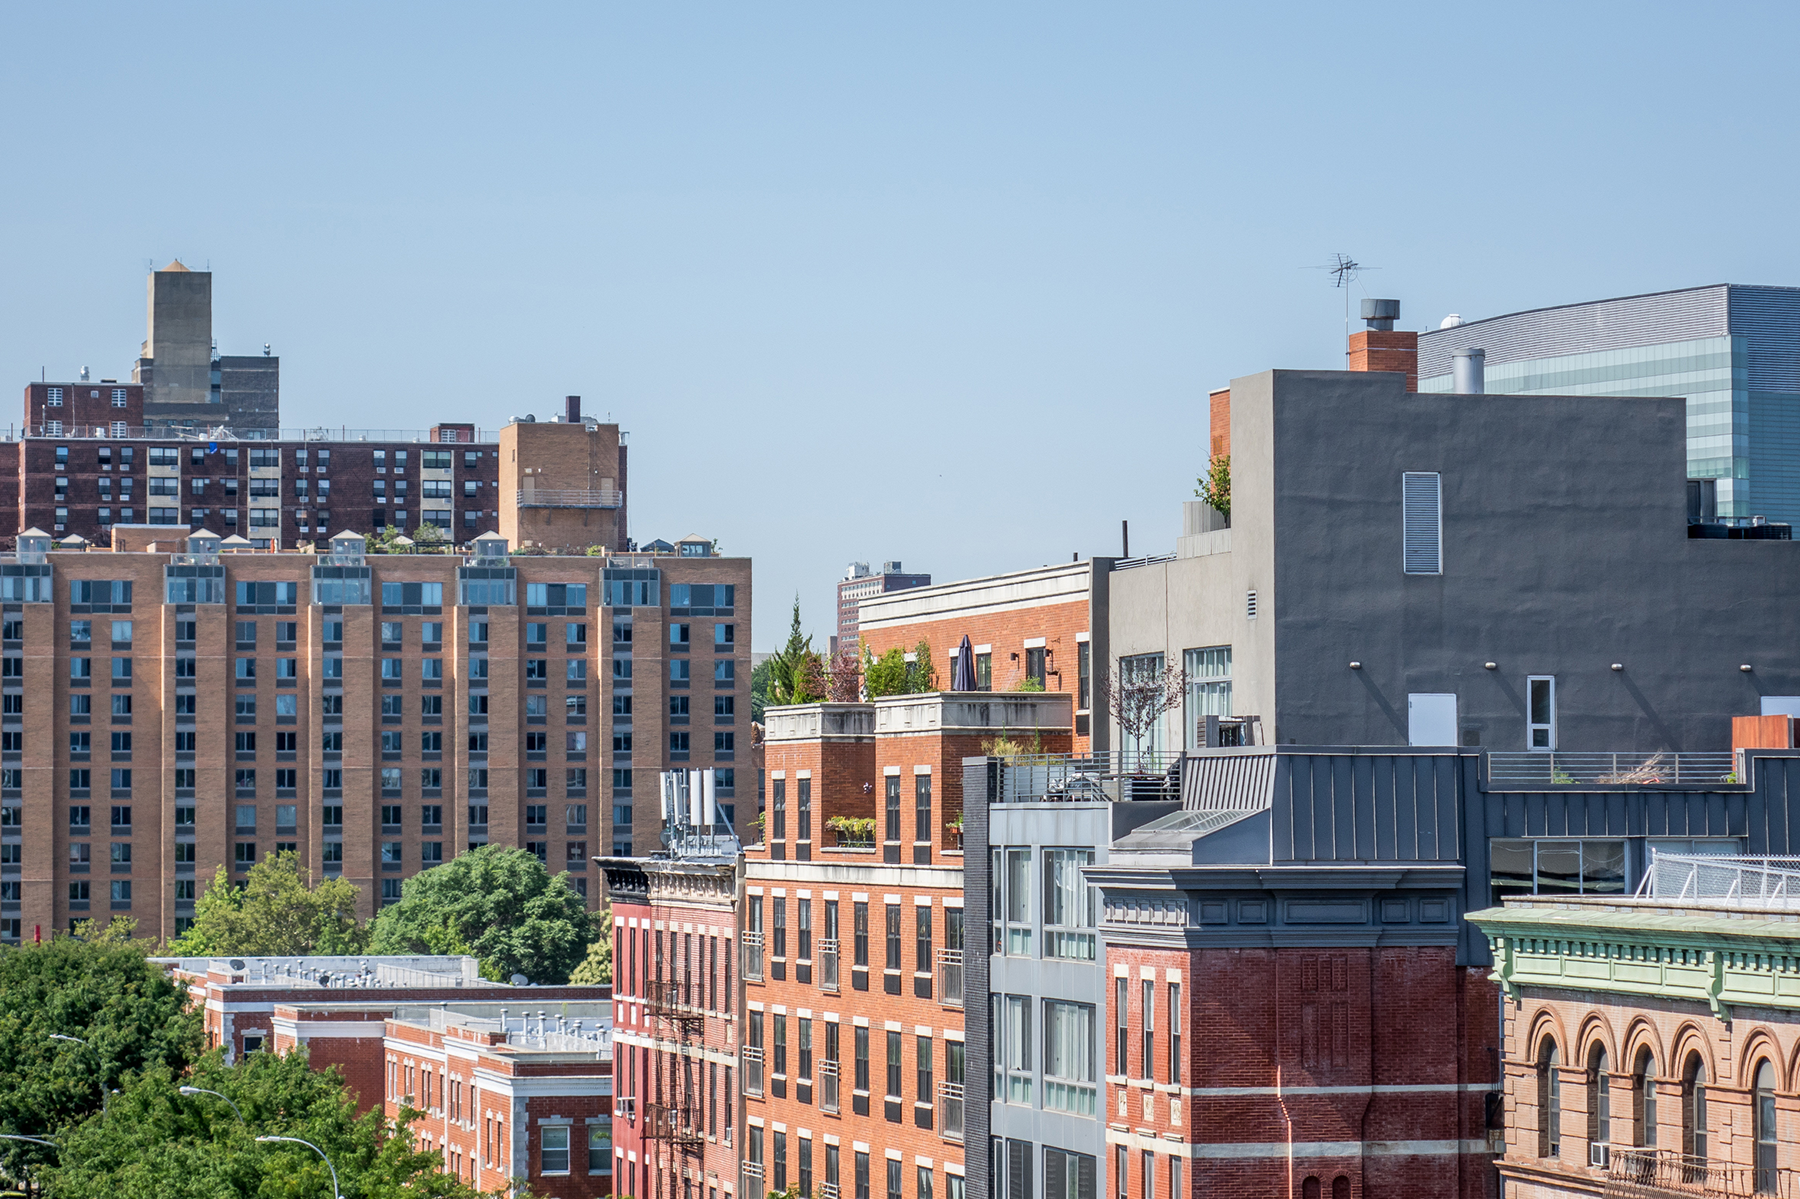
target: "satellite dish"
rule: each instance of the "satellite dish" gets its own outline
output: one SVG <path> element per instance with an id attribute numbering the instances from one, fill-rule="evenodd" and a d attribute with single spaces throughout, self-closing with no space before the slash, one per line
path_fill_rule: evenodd
<path id="1" fill-rule="evenodd" d="M 240 958 L 231 958 L 228 963 L 231 969 L 236 971 L 245 969 L 246 965 L 245 961 Z"/>
<path id="2" fill-rule="evenodd" d="M 513 973 L 510 978 L 511 985 L 518 986 L 525 986 L 529 985 L 529 980 L 525 975 L 518 973 Z"/>

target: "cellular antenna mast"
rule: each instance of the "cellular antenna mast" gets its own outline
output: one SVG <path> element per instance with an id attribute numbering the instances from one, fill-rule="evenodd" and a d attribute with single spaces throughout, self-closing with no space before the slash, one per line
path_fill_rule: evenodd
<path id="1" fill-rule="evenodd" d="M 1366 266 L 1358 262 L 1350 255 L 1339 253 L 1334 255 L 1334 263 L 1313 268 L 1331 273 L 1334 278 L 1334 287 L 1344 290 L 1346 360 L 1349 356 L 1348 341 L 1350 334 L 1350 284 L 1361 276 L 1363 272 L 1380 268 Z"/>

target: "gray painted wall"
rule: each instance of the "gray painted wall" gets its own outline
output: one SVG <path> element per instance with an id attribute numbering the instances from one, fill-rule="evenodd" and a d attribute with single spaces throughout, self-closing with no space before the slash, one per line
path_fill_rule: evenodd
<path id="1" fill-rule="evenodd" d="M 1109 609 L 1113 655 L 1160 649 L 1178 663 L 1185 648 L 1229 643 L 1234 649 L 1234 710 L 1263 715 L 1267 732 L 1283 744 L 1406 745 L 1408 693 L 1456 693 L 1460 741 L 1473 734 L 1486 749 L 1524 750 L 1526 676 L 1555 675 L 1559 748 L 1567 750 L 1729 749 L 1731 716 L 1758 713 L 1762 696 L 1800 694 L 1800 657 L 1792 597 L 1800 593 L 1800 542 L 1688 540 L 1685 522 L 1685 411 L 1681 399 L 1409 394 L 1396 374 L 1274 371 L 1232 381 L 1233 515 L 1231 551 L 1113 572 Z M 1401 570 L 1401 474 L 1434 470 L 1443 476 L 1443 575 L 1407 576 Z M 1246 591 L 1258 591 L 1258 619 L 1245 615 Z"/>

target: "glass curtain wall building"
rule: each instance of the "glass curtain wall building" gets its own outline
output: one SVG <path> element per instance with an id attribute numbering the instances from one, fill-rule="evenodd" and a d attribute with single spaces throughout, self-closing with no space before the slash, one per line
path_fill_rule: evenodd
<path id="1" fill-rule="evenodd" d="M 1484 349 L 1488 394 L 1679 396 L 1686 398 L 1688 477 L 1716 480 L 1717 517 L 1740 522 L 1759 515 L 1778 522 L 1800 521 L 1800 288 L 1718 285 L 1521 312 L 1424 332 L 1419 337 L 1419 391 L 1452 392 L 1452 354 L 1462 348 Z"/>

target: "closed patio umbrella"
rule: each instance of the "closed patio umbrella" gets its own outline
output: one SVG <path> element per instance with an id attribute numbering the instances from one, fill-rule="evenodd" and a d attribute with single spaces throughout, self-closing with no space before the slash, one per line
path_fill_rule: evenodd
<path id="1" fill-rule="evenodd" d="M 952 678 L 952 691 L 976 691 L 977 687 L 972 647 L 969 637 L 965 634 L 961 639 Z"/>

